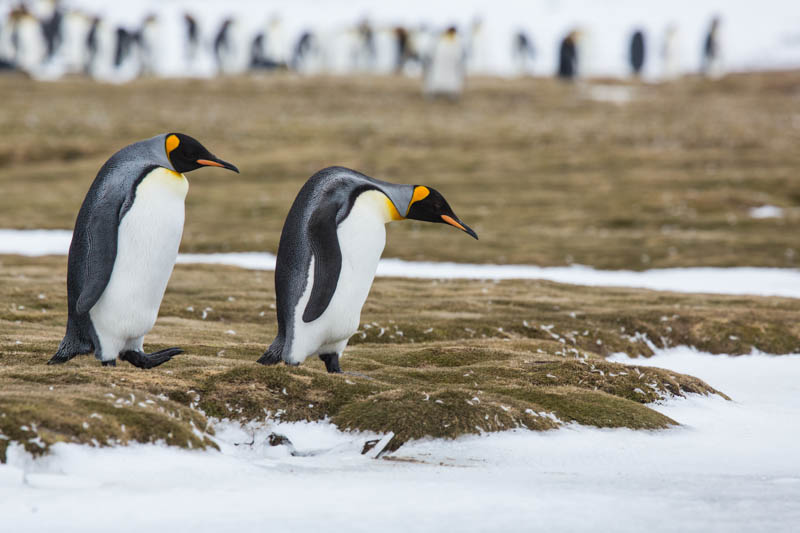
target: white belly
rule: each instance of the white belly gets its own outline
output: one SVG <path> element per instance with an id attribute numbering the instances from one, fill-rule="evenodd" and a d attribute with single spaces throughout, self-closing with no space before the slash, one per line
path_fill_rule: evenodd
<path id="1" fill-rule="evenodd" d="M 385 245 L 385 223 L 391 219 L 386 196 L 377 191 L 367 191 L 358 197 L 348 217 L 338 226 L 337 233 L 342 256 L 342 266 L 336 289 L 328 306 L 319 318 L 309 323 L 303 321 L 302 316 L 311 294 L 315 264 L 312 258 L 306 288 L 295 309 L 294 322 L 294 332 L 288 362 L 299 363 L 311 355 L 339 352 L 344 349 L 347 341 L 358 329 L 361 311 L 371 288 L 379 260 Z"/>
<path id="2" fill-rule="evenodd" d="M 160 168 L 151 172 L 138 185 L 133 205 L 123 218 L 119 226 L 117 253 L 112 273 L 108 285 L 96 304 L 89 311 L 102 348 L 103 360 L 115 359 L 121 349 L 141 349 L 141 339 L 154 325 L 165 290 L 176 260 L 184 223 L 184 200 L 189 187 L 184 175 Z"/>

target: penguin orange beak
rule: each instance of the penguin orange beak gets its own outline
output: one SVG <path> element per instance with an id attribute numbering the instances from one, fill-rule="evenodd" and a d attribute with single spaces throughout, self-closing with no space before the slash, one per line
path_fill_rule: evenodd
<path id="1" fill-rule="evenodd" d="M 455 227 L 463 231 L 471 236 L 478 241 L 478 235 L 470 228 L 457 219 L 448 215 L 441 215 L 441 219 L 446 223 Z"/>
<path id="2" fill-rule="evenodd" d="M 238 168 L 232 164 L 227 162 L 220 159 L 199 159 L 195 162 L 199 165 L 204 166 L 211 166 L 223 168 L 239 173 Z"/>

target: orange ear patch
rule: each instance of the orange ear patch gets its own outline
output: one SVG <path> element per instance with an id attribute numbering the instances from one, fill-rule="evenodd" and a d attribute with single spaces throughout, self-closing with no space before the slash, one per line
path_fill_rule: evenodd
<path id="1" fill-rule="evenodd" d="M 422 200 L 427 197 L 430 193 L 429 189 L 424 186 L 417 186 L 414 190 L 411 201 L 409 203 L 406 216 L 410 210 L 411 206 L 416 202 Z"/>
<path id="2" fill-rule="evenodd" d="M 175 149 L 179 146 L 180 142 L 179 138 L 176 135 L 172 134 L 166 138 L 165 146 L 167 154 L 168 155 Z"/>

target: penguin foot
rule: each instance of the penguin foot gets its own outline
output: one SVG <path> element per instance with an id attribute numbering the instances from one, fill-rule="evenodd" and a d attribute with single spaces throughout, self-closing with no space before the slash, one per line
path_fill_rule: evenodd
<path id="1" fill-rule="evenodd" d="M 112 360 L 108 361 L 104 361 L 102 362 L 102 366 L 106 367 L 104 366 L 116 367 L 116 360 Z"/>
<path id="2" fill-rule="evenodd" d="M 126 361 L 139 368 L 144 369 L 150 369 L 158 366 L 168 361 L 176 355 L 183 353 L 183 350 L 179 348 L 171 348 L 148 354 L 143 352 L 130 350 L 119 353 L 119 359 Z"/>
<path id="3" fill-rule="evenodd" d="M 339 355 L 335 353 L 330 354 L 322 354 L 318 357 L 325 363 L 326 369 L 328 373 L 342 373 L 339 363 Z"/>

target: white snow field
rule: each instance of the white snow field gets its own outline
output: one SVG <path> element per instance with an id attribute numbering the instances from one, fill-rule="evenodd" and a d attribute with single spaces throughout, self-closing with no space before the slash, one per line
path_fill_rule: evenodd
<path id="1" fill-rule="evenodd" d="M 115 532 L 168 531 L 218 532 L 225 531 L 617 531 L 796 531 L 800 516 L 800 355 L 771 356 L 760 354 L 732 357 L 699 353 L 687 348 L 674 348 L 646 360 L 615 356 L 614 361 L 663 367 L 699 376 L 734 399 L 701 396 L 669 400 L 653 407 L 683 424 L 677 428 L 660 431 L 607 430 L 578 426 L 547 432 L 513 431 L 441 441 L 428 440 L 404 445 L 392 457 L 422 462 L 390 461 L 361 456 L 360 449 L 370 435 L 342 433 L 328 423 L 298 423 L 242 427 L 228 423 L 217 424 L 219 451 L 187 451 L 153 444 L 101 449 L 69 444 L 56 445 L 51 456 L 33 460 L 17 447 L 10 448 L 8 465 L 0 466 L 0 521 L 3 531 Z M 270 447 L 264 443 L 271 430 L 287 435 L 305 456 L 291 456 L 286 446 Z"/>
<path id="2" fill-rule="evenodd" d="M 800 270 L 792 269 L 746 267 L 726 268 L 703 267 L 687 268 L 655 269 L 640 272 L 601 270 L 579 265 L 564 267 L 542 267 L 530 265 L 502 265 L 435 262 L 416 262 L 397 259 L 381 259 L 377 272 L 377 276 L 436 279 L 539 279 L 588 286 L 632 287 L 668 291 L 793 297 L 800 298 Z M 31 256 L 68 254 L 71 230 L 18 230 L 0 229 L 0 254 L 15 254 Z M 270 253 L 221 253 L 217 254 L 179 254 L 178 263 L 219 264 L 257 270 L 275 270 L 275 256 Z"/>

